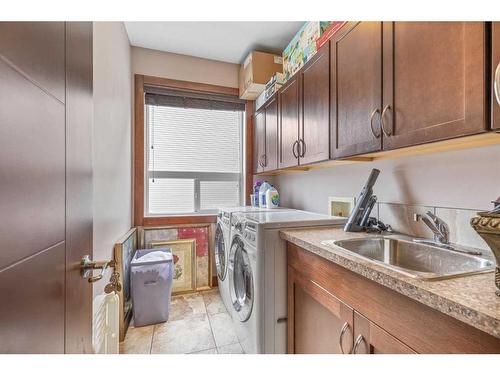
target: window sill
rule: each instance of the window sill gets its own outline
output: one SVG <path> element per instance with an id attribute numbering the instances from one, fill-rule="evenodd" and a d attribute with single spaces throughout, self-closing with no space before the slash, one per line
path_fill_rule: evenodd
<path id="1" fill-rule="evenodd" d="M 217 223 L 217 214 L 187 214 L 185 215 L 175 215 L 153 216 L 148 216 L 143 218 L 143 226 L 159 226 L 164 225 L 187 224 L 192 224 Z"/>

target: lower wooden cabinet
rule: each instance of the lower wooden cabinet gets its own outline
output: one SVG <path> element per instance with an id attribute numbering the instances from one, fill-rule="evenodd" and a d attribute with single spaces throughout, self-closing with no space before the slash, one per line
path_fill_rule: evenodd
<path id="1" fill-rule="evenodd" d="M 288 275 L 288 325 L 287 348 L 288 353 L 352 353 L 356 354 L 467 353 L 500 353 L 500 339 L 499 339 L 357 274 L 288 242 L 287 249 Z"/>
<path id="2" fill-rule="evenodd" d="M 354 312 L 354 341 L 352 353 L 355 354 L 416 354 L 416 352 L 393 336 L 362 315 L 357 312 Z"/>
<path id="3" fill-rule="evenodd" d="M 315 353 L 326 354 L 345 354 L 351 352 L 353 345 L 353 310 L 348 306 L 314 282 L 302 276 L 293 268 L 289 266 L 288 271 L 288 353 L 311 354 Z"/>
<path id="4" fill-rule="evenodd" d="M 315 282 L 303 276 L 293 268 L 288 267 L 288 308 L 289 314 L 288 323 L 288 353 L 302 354 L 412 354 L 416 352 L 344 303 Z"/>

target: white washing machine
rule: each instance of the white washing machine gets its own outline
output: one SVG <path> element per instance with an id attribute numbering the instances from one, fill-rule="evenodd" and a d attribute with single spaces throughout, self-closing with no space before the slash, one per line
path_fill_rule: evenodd
<path id="1" fill-rule="evenodd" d="M 277 209 L 271 209 L 248 206 L 242 206 L 238 207 L 220 208 L 218 216 L 215 234 L 215 243 L 214 247 L 215 251 L 215 261 L 218 280 L 219 293 L 228 312 L 232 310 L 231 302 L 229 297 L 228 266 L 229 253 L 231 244 L 231 225 L 232 215 L 237 212 L 245 213 L 262 212 L 272 211 Z M 283 208 L 279 208 L 278 211 L 290 211 L 290 209 Z"/>
<path id="2" fill-rule="evenodd" d="M 345 224 L 346 218 L 334 217 L 296 210 L 248 213 L 233 213 L 231 220 L 231 245 L 229 254 L 228 271 L 229 294 L 232 308 L 231 312 L 237 335 L 245 353 L 286 353 L 287 282 L 286 244 L 279 236 L 279 229 L 321 226 L 340 226 Z"/>

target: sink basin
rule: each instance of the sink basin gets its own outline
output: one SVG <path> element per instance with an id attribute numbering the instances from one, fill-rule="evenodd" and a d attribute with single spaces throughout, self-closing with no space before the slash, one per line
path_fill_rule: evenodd
<path id="1" fill-rule="evenodd" d="M 325 245 L 336 245 L 355 255 L 385 266 L 395 271 L 412 277 L 424 279 L 442 279 L 493 271 L 495 266 L 494 262 L 484 257 L 456 251 L 427 243 L 417 243 L 410 237 L 400 236 L 396 237 L 390 236 L 375 236 L 364 238 L 334 241 L 324 241 Z M 468 248 L 459 247 L 461 252 Z"/>

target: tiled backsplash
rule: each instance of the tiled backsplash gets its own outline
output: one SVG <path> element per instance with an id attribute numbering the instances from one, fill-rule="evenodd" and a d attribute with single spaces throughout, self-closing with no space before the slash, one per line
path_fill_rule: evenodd
<path id="1" fill-rule="evenodd" d="M 422 221 L 414 222 L 414 214 L 425 215 L 426 211 L 430 211 L 439 217 L 449 225 L 449 238 L 450 242 L 473 247 L 489 251 L 489 247 L 484 241 L 473 229 L 469 224 L 470 220 L 480 209 L 474 210 L 468 209 L 435 207 L 431 206 L 410 205 L 379 202 L 373 212 L 373 216 L 378 215 L 379 220 L 390 225 L 397 232 L 417 237 L 432 238 L 432 233 Z"/>

